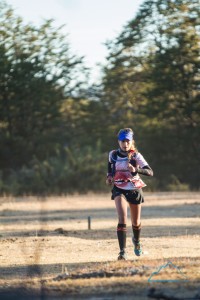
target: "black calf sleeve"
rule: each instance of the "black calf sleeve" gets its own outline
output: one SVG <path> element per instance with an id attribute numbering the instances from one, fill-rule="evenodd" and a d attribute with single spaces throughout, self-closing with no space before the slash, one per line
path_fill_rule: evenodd
<path id="1" fill-rule="evenodd" d="M 124 251 L 126 247 L 126 233 L 127 229 L 126 228 L 126 224 L 118 224 L 117 229 L 117 233 L 119 245 L 120 251 Z"/>
<path id="2" fill-rule="evenodd" d="M 136 226 L 132 225 L 133 234 L 135 241 L 139 241 L 140 240 L 141 226 L 141 222 L 139 226 Z"/>

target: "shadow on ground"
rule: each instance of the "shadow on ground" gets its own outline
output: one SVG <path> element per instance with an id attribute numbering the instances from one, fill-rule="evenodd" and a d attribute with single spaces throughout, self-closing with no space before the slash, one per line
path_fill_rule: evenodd
<path id="1" fill-rule="evenodd" d="M 69 265 L 69 271 L 74 274 L 95 274 L 95 276 L 88 278 L 83 276 L 80 282 L 80 276 L 75 279 L 62 278 L 58 281 L 55 280 L 61 269 L 61 265 L 43 265 L 39 267 L 31 265 L 26 268 L 22 266 L 13 268 L 12 272 L 16 273 L 24 272 L 24 277 L 26 274 L 26 281 L 22 284 L 11 288 L 8 280 L 6 285 L 0 288 L 0 299 L 7 300 L 30 300 L 70 299 L 109 300 L 132 300 L 162 299 L 169 300 L 196 300 L 200 299 L 200 292 L 198 280 L 189 280 L 185 282 L 180 281 L 175 283 L 171 282 L 148 283 L 148 279 L 153 270 L 160 265 L 163 264 L 163 260 L 158 260 L 152 261 L 144 260 L 142 263 L 137 261 L 93 263 L 73 264 Z M 108 278 L 98 278 L 97 274 L 101 274 L 103 270 L 107 270 L 113 275 Z M 200 258 L 191 259 L 188 263 L 188 258 L 181 258 L 182 263 L 186 262 L 189 269 L 189 263 L 193 264 Z M 30 281 L 32 277 L 38 277 L 37 283 Z M 0 268 L 0 272 L 5 274 L 5 269 Z M 175 262 L 180 264 L 178 258 Z M 118 275 L 123 271 L 123 276 Z M 133 273 L 126 273 L 129 271 Z"/>
<path id="2" fill-rule="evenodd" d="M 0 212 L 0 218 L 1 224 L 14 224 L 21 223 L 25 222 L 26 224 L 30 222 L 31 223 L 38 220 L 39 222 L 44 223 L 55 221 L 59 221 L 81 220 L 85 220 L 89 215 L 94 219 L 105 219 L 116 218 L 116 212 L 113 204 L 113 208 L 97 209 L 63 210 L 57 210 L 51 211 L 45 210 L 37 211 L 39 210 L 32 211 L 16 210 L 4 210 Z M 199 203 L 195 202 L 190 204 L 187 203 L 178 205 L 158 206 L 142 206 L 142 218 L 144 219 L 167 218 L 180 218 L 195 218 L 199 217 L 198 211 Z"/>
<path id="3" fill-rule="evenodd" d="M 1 232 L 0 242 L 3 243 L 9 242 L 13 243 L 18 241 L 18 238 L 25 237 L 31 237 L 35 238 L 40 237 L 46 237 L 46 238 L 60 235 L 64 237 L 72 237 L 84 239 L 89 240 L 103 240 L 116 239 L 116 227 L 108 227 L 104 229 L 79 230 L 66 230 L 65 225 L 62 227 L 56 228 L 53 230 L 45 230 L 41 229 L 36 232 L 35 230 L 15 231 L 9 231 L 5 230 Z M 193 236 L 200 235 L 200 228 L 198 222 L 194 225 L 176 225 L 178 226 L 172 225 L 173 226 L 165 225 L 160 225 L 142 226 L 142 237 L 147 238 L 164 237 Z M 132 235 L 132 229 L 128 227 L 128 235 Z"/>

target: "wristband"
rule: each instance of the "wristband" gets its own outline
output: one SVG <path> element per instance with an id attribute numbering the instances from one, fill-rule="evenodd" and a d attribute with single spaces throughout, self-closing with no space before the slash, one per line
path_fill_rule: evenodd
<path id="1" fill-rule="evenodd" d="M 111 173 L 107 173 L 107 178 L 110 177 L 112 177 L 112 174 Z"/>

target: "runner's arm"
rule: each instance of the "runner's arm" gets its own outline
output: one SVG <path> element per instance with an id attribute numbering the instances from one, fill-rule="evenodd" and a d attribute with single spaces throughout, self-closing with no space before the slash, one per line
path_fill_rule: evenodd
<path id="1" fill-rule="evenodd" d="M 153 171 L 146 160 L 144 158 L 141 154 L 142 153 L 137 153 L 136 158 L 137 165 L 136 170 L 137 168 L 136 173 L 147 176 L 153 176 Z"/>
<path id="2" fill-rule="evenodd" d="M 153 176 L 153 171 L 149 165 L 147 165 L 142 168 L 138 167 L 140 168 L 137 168 L 137 173 L 148 176 Z"/>
<path id="3" fill-rule="evenodd" d="M 108 164 L 108 168 L 107 177 L 110 176 L 112 176 L 112 165 L 109 161 Z"/>

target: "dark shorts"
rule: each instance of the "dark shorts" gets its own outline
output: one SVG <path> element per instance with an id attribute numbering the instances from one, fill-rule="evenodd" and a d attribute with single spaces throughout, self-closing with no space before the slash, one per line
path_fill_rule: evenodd
<path id="1" fill-rule="evenodd" d="M 118 196 L 123 195 L 128 202 L 132 204 L 139 204 L 144 202 L 143 192 L 142 189 L 131 190 L 127 190 L 121 189 L 115 186 L 114 186 L 112 190 L 112 194 L 111 199 L 113 200 Z"/>

